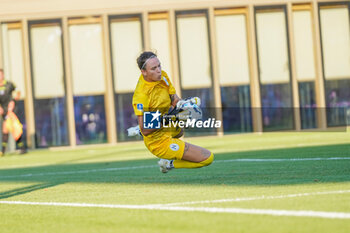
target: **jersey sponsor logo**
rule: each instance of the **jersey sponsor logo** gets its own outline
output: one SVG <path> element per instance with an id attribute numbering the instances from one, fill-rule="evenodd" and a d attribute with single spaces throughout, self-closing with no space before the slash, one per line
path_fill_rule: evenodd
<path id="1" fill-rule="evenodd" d="M 174 143 L 173 142 L 170 146 L 170 149 L 174 151 L 178 151 L 180 147 L 179 146 L 178 144 Z"/>
<path id="2" fill-rule="evenodd" d="M 168 86 L 169 86 L 169 84 L 166 78 L 163 76 L 163 79 Z"/>
<path id="3" fill-rule="evenodd" d="M 143 111 L 143 104 L 137 104 L 137 110 L 142 111 Z"/>
<path id="4" fill-rule="evenodd" d="M 160 129 L 161 123 L 161 114 L 158 109 L 156 112 L 144 112 L 143 121 L 143 125 L 145 129 Z"/>

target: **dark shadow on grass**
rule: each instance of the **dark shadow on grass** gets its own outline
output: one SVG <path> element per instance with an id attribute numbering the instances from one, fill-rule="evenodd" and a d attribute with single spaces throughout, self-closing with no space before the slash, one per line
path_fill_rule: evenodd
<path id="1" fill-rule="evenodd" d="M 240 152 L 220 153 L 215 154 L 216 158 L 214 163 L 208 167 L 197 169 L 178 169 L 171 171 L 167 174 L 160 173 L 156 165 L 157 159 L 134 160 L 124 161 L 115 161 L 96 163 L 64 164 L 58 164 L 46 166 L 6 169 L 0 169 L 0 182 L 17 182 L 21 181 L 40 182 L 44 184 L 58 184 L 70 182 L 101 183 L 111 183 L 156 184 L 164 183 L 169 184 L 208 185 L 277 185 L 298 184 L 320 182 L 346 182 L 350 181 L 350 159 L 346 160 L 293 161 L 269 162 L 250 162 L 234 161 L 234 159 L 251 158 L 259 159 L 266 158 L 316 158 L 345 157 L 350 158 L 350 144 L 342 145 L 320 146 L 265 150 Z M 2 194 L 6 196 L 10 194 Z"/>
<path id="2" fill-rule="evenodd" d="M 5 199 L 10 197 L 17 196 L 35 191 L 44 189 L 58 185 L 60 184 L 58 183 L 39 183 L 41 184 L 37 184 L 23 187 L 14 189 L 7 191 L 4 192 L 0 192 L 0 199 Z"/>

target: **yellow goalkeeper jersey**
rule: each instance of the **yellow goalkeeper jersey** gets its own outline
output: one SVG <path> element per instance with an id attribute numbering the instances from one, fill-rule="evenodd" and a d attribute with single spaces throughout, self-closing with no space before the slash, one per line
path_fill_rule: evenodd
<path id="1" fill-rule="evenodd" d="M 170 95 L 175 94 L 176 92 L 166 72 L 162 70 L 162 76 L 160 81 L 153 82 L 149 82 L 145 80 L 142 74 L 139 78 L 133 97 L 133 101 L 132 102 L 135 114 L 135 115 L 140 116 L 145 112 L 150 111 L 155 111 L 159 110 L 162 115 L 168 112 L 170 107 L 171 103 Z M 143 136 L 144 142 L 146 146 L 151 152 L 157 156 L 167 150 L 168 144 L 172 137 L 175 132 L 173 130 L 165 129 L 161 128 L 146 136 Z"/>

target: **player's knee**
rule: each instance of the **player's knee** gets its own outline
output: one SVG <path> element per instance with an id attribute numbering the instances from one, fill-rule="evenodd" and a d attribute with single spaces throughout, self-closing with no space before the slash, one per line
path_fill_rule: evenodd
<path id="1" fill-rule="evenodd" d="M 204 166 L 209 166 L 214 160 L 214 155 L 211 151 L 210 153 L 210 156 L 208 158 L 201 162 L 203 165 Z"/>

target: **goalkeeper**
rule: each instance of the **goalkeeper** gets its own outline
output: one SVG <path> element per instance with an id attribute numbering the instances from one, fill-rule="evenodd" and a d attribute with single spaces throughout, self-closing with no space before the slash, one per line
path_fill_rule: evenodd
<path id="1" fill-rule="evenodd" d="M 162 71 L 160 62 L 155 54 L 151 52 L 143 52 L 137 59 L 137 64 L 141 71 L 140 77 L 134 93 L 132 102 L 135 114 L 138 118 L 138 123 L 146 146 L 152 154 L 160 158 L 159 164 L 161 172 L 165 173 L 174 168 L 198 168 L 209 165 L 213 162 L 214 154 L 206 149 L 183 141 L 179 139 L 183 134 L 183 129 L 179 128 L 174 128 L 171 130 L 165 128 L 155 129 L 145 129 L 143 126 L 143 116 L 144 112 L 153 111 L 159 111 L 163 116 L 168 110 L 180 105 L 182 100 L 176 95 L 176 92 L 166 72 Z"/>

